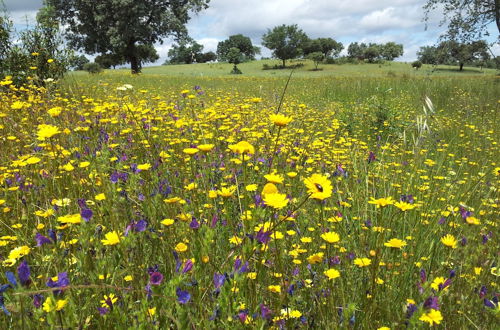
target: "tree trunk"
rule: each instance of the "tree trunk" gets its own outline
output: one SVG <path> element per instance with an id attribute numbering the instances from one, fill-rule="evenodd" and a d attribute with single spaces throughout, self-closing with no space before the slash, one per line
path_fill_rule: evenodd
<path id="1" fill-rule="evenodd" d="M 285 68 L 285 59 L 282 59 L 282 64 L 283 62 L 282 66 L 283 64 L 283 68 Z"/>
<path id="2" fill-rule="evenodd" d="M 459 70 L 462 71 L 463 69 L 464 63 L 461 63 L 459 64 L 460 68 Z"/>
<path id="3" fill-rule="evenodd" d="M 136 74 L 140 73 L 139 62 L 139 61 L 136 55 L 132 55 L 130 56 L 131 72 L 132 74 Z"/>
<path id="4" fill-rule="evenodd" d="M 140 73 L 141 70 L 140 65 L 140 60 L 138 57 L 137 52 L 137 48 L 135 44 L 135 41 L 131 40 L 128 44 L 126 50 L 126 57 L 130 63 L 131 67 L 131 72 L 132 74 L 136 74 Z"/>

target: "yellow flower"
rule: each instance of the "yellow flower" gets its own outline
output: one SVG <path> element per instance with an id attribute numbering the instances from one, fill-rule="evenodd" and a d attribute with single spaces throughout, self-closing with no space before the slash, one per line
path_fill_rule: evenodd
<path id="1" fill-rule="evenodd" d="M 167 219 L 163 219 L 161 222 L 161 224 L 166 225 L 164 226 L 169 226 L 173 224 L 174 224 L 175 220 L 174 219 L 170 219 L 166 218 Z"/>
<path id="2" fill-rule="evenodd" d="M 133 280 L 133 277 L 130 275 L 128 275 L 124 277 L 124 280 L 127 282 L 129 282 Z"/>
<path id="3" fill-rule="evenodd" d="M 278 184 L 282 184 L 284 180 L 283 176 L 280 175 L 275 173 L 271 173 L 264 176 L 268 182 Z"/>
<path id="4" fill-rule="evenodd" d="M 54 107 L 50 109 L 46 112 L 52 117 L 55 117 L 59 116 L 62 111 L 62 107 Z"/>
<path id="5" fill-rule="evenodd" d="M 149 317 L 153 317 L 156 313 L 156 307 L 152 307 L 154 308 L 148 308 L 148 315 Z"/>
<path id="6" fill-rule="evenodd" d="M 387 247 L 397 248 L 400 249 L 405 246 L 407 245 L 406 241 L 395 238 L 393 238 L 387 242 L 383 244 Z"/>
<path id="7" fill-rule="evenodd" d="M 15 248 L 9 252 L 8 259 L 18 259 L 28 254 L 30 254 L 29 253 L 31 249 L 27 246 L 22 246 Z"/>
<path id="8" fill-rule="evenodd" d="M 311 177 L 304 179 L 304 183 L 308 189 L 308 193 L 311 194 L 310 198 L 321 200 L 331 197 L 333 189 L 330 180 L 326 176 L 319 174 L 313 174 Z"/>
<path id="9" fill-rule="evenodd" d="M 56 135 L 60 133 L 59 128 L 56 126 L 44 124 L 40 124 L 42 125 L 38 125 L 37 139 L 41 141 L 45 141 L 46 139 Z"/>
<path id="10" fill-rule="evenodd" d="M 263 188 L 261 194 L 264 198 L 266 194 L 273 194 L 278 193 L 278 190 L 276 186 L 272 183 L 267 183 Z"/>
<path id="11" fill-rule="evenodd" d="M 237 236 L 232 236 L 229 240 L 230 243 L 237 245 L 241 244 L 243 240 Z"/>
<path id="12" fill-rule="evenodd" d="M 197 146 L 198 149 L 204 152 L 208 152 L 212 150 L 214 147 L 214 145 L 212 144 L 202 144 Z"/>
<path id="13" fill-rule="evenodd" d="M 443 277 L 438 277 L 434 279 L 434 280 L 431 284 L 431 288 L 435 290 L 436 291 L 440 291 L 440 285 L 444 284 L 446 281 L 447 280 Z M 444 290 L 448 289 L 448 286 L 444 288 Z"/>
<path id="14" fill-rule="evenodd" d="M 291 118 L 293 117 L 288 117 L 281 114 L 271 114 L 269 117 L 269 118 L 276 126 L 283 127 L 287 126 L 293 119 Z"/>
<path id="15" fill-rule="evenodd" d="M 322 262 L 323 260 L 324 253 L 322 252 L 320 252 L 309 256 L 307 259 L 307 260 L 310 264 L 314 264 Z"/>
<path id="16" fill-rule="evenodd" d="M 227 187 L 223 187 L 219 190 L 217 192 L 218 195 L 222 197 L 229 197 L 233 196 L 233 195 L 236 190 L 236 186 L 232 186 L 228 188 Z"/>
<path id="17" fill-rule="evenodd" d="M 458 242 L 453 235 L 449 234 L 447 234 L 441 238 L 441 242 L 446 246 L 453 248 L 456 248 Z"/>
<path id="18" fill-rule="evenodd" d="M 417 207 L 417 205 L 404 202 L 400 201 L 396 202 L 393 205 L 400 209 L 400 210 L 404 212 L 404 211 L 411 210 Z"/>
<path id="19" fill-rule="evenodd" d="M 256 185 L 258 184 L 250 184 L 245 187 L 246 191 L 251 192 L 252 192 L 256 191 L 258 186 Z"/>
<path id="20" fill-rule="evenodd" d="M 54 62 L 54 59 L 49 59 L 48 58 L 47 63 L 49 63 L 49 64 Z"/>
<path id="21" fill-rule="evenodd" d="M 121 239 L 121 237 L 119 233 L 115 231 L 110 232 L 106 233 L 105 237 L 106 238 L 100 241 L 105 245 L 115 245 L 119 243 Z"/>
<path id="22" fill-rule="evenodd" d="M 69 223 L 73 224 L 77 224 L 81 223 L 81 215 L 78 213 L 74 214 L 70 214 L 62 216 L 59 216 L 57 220 L 62 223 L 65 224 Z"/>
<path id="23" fill-rule="evenodd" d="M 149 170 L 151 168 L 151 164 L 147 163 L 143 164 L 141 164 L 137 166 L 137 169 L 140 170 Z"/>
<path id="24" fill-rule="evenodd" d="M 228 147 L 232 152 L 240 154 L 253 154 L 255 153 L 255 149 L 251 144 L 246 141 L 241 141 L 234 145 L 229 145 Z"/>
<path id="25" fill-rule="evenodd" d="M 376 207 L 379 208 L 384 207 L 388 205 L 393 205 L 395 202 L 395 200 L 390 197 L 390 196 L 386 198 L 374 199 L 372 196 L 368 202 L 369 204 L 373 204 L 378 206 Z"/>
<path id="26" fill-rule="evenodd" d="M 328 277 L 328 279 L 334 279 L 340 277 L 340 272 L 338 270 L 334 269 L 329 269 L 325 271 L 324 270 L 324 275 Z"/>
<path id="27" fill-rule="evenodd" d="M 321 236 L 321 238 L 325 241 L 329 243 L 335 243 L 339 241 L 340 239 L 339 235 L 337 233 L 333 232 L 326 232 L 328 233 L 323 233 Z"/>
<path id="28" fill-rule="evenodd" d="M 187 148 L 183 149 L 183 152 L 189 155 L 193 155 L 197 153 L 199 150 L 196 148 Z"/>
<path id="29" fill-rule="evenodd" d="M 358 258 L 354 259 L 354 264 L 358 266 L 359 267 L 366 267 L 370 265 L 371 264 L 371 260 L 368 258 Z"/>
<path id="30" fill-rule="evenodd" d="M 72 171 L 74 170 L 74 166 L 69 162 L 68 163 L 62 166 L 62 170 L 63 169 L 68 172 Z"/>
<path id="31" fill-rule="evenodd" d="M 65 306 L 67 304 L 68 300 L 59 300 L 55 301 L 52 297 L 48 296 L 43 305 L 43 310 L 48 313 L 54 311 L 58 311 L 62 310 Z"/>
<path id="32" fill-rule="evenodd" d="M 465 218 L 467 219 L 465 219 L 468 224 L 478 225 L 480 224 L 480 220 L 475 217 L 471 216 L 467 217 Z"/>
<path id="33" fill-rule="evenodd" d="M 100 301 L 102 307 L 107 308 L 112 307 L 109 305 L 112 305 L 119 299 L 112 293 L 108 295 L 104 295 L 104 299 Z"/>
<path id="34" fill-rule="evenodd" d="M 269 285 L 268 288 L 268 290 L 274 293 L 280 293 L 281 291 L 281 287 L 278 285 Z"/>
<path id="35" fill-rule="evenodd" d="M 178 252 L 183 252 L 187 251 L 188 247 L 187 245 L 181 242 L 176 245 L 175 250 Z"/>
<path id="36" fill-rule="evenodd" d="M 95 199 L 98 201 L 105 200 L 106 198 L 105 194 L 103 193 L 101 193 L 97 195 L 96 194 Z"/>
<path id="37" fill-rule="evenodd" d="M 429 323 L 430 326 L 433 326 L 435 324 L 440 324 L 440 323 L 443 319 L 443 318 L 440 311 L 438 310 L 431 309 L 429 312 L 423 314 L 419 319 L 421 321 Z"/>
<path id="38" fill-rule="evenodd" d="M 286 195 L 286 194 L 275 193 L 271 193 L 269 194 L 265 194 L 263 199 L 266 205 L 272 207 L 276 209 L 280 209 L 286 207 L 289 201 Z"/>

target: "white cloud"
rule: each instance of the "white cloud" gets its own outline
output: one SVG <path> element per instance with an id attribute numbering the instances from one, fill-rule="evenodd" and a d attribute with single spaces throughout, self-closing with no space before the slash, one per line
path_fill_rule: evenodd
<path id="1" fill-rule="evenodd" d="M 344 43 L 345 47 L 353 41 L 374 42 L 384 42 L 393 41 L 403 44 L 405 49 L 403 60 L 412 60 L 416 58 L 416 50 L 421 46 L 434 44 L 444 29 L 439 27 L 439 22 L 443 17 L 439 9 L 430 14 L 427 31 L 422 20 L 424 13 L 422 7 L 426 1 L 422 0 L 259 0 L 211 0 L 208 9 L 193 17 L 188 25 L 190 35 L 204 46 L 204 51 L 215 51 L 218 42 L 232 35 L 240 33 L 250 37 L 254 44 L 260 44 L 262 35 L 269 29 L 281 24 L 296 24 L 312 38 L 323 37 L 331 37 Z M 22 16 L 27 15 L 33 21 L 37 10 L 42 5 L 42 0 L 6 0 L 6 4 L 17 26 L 22 27 L 23 21 Z M 162 60 L 164 60 L 172 41 L 166 38 L 165 44 L 157 47 Z M 263 55 L 269 56 L 269 50 L 262 49 Z"/>

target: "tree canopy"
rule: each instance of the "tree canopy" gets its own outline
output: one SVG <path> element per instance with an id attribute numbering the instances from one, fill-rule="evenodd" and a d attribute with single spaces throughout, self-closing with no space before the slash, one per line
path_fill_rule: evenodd
<path id="1" fill-rule="evenodd" d="M 308 54 L 316 52 L 321 52 L 324 58 L 333 57 L 337 57 L 344 48 L 342 43 L 338 42 L 331 38 L 318 38 L 316 39 L 308 40 L 304 47 L 304 54 L 308 55 Z"/>
<path id="2" fill-rule="evenodd" d="M 132 73 L 140 72 L 141 63 L 144 59 L 142 55 L 151 55 L 150 52 L 142 52 L 141 47 L 146 50 L 157 42 L 162 43 L 163 37 L 174 36 L 179 39 L 187 35 L 186 25 L 192 13 L 196 13 L 208 7 L 209 0 L 102 0 L 98 1 L 92 0 L 45 0 L 45 4 L 54 8 L 60 21 L 67 27 L 66 34 L 71 46 L 90 54 L 104 54 L 109 53 L 122 55 L 131 66 Z"/>
<path id="3" fill-rule="evenodd" d="M 255 60 L 255 55 L 260 53 L 260 49 L 254 46 L 250 38 L 240 34 L 230 36 L 228 39 L 227 39 L 218 43 L 217 48 L 217 58 L 221 61 L 228 61 L 228 54 L 231 48 L 236 48 L 240 50 L 244 57 L 242 61 Z"/>
<path id="4" fill-rule="evenodd" d="M 458 40 L 462 42 L 477 40 L 488 35 L 488 26 L 495 21 L 498 32 L 497 38 L 500 38 L 500 0 L 427 0 L 424 9 L 425 14 L 424 19 L 428 21 L 430 13 L 437 9 L 443 9 L 443 18 L 441 25 L 448 23 L 448 28 L 445 39 Z"/>
<path id="5" fill-rule="evenodd" d="M 273 51 L 273 56 L 278 59 L 282 60 L 284 68 L 286 59 L 293 59 L 303 55 L 303 49 L 305 46 L 308 39 L 307 35 L 296 25 L 283 25 L 275 27 L 262 36 L 264 46 Z"/>
<path id="6" fill-rule="evenodd" d="M 484 62 L 490 58 L 488 51 L 488 44 L 483 40 L 475 41 L 466 43 L 462 43 L 452 40 L 441 41 L 437 46 L 427 46 L 421 47 L 419 52 L 417 53 L 419 61 L 425 64 L 431 64 L 435 65 L 439 64 L 458 65 L 460 70 L 463 70 L 463 66 L 467 64 L 472 64 L 479 61 Z"/>

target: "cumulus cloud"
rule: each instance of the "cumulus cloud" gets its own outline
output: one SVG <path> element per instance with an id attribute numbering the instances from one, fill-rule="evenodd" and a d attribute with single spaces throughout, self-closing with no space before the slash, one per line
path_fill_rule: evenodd
<path id="1" fill-rule="evenodd" d="M 438 26 L 443 15 L 438 11 L 431 13 L 427 30 L 423 21 L 423 0 L 277 0 L 211 0 L 208 9 L 193 17 L 188 25 L 190 35 L 204 46 L 204 51 L 215 51 L 218 42 L 232 35 L 240 33 L 250 37 L 255 45 L 259 45 L 263 34 L 275 26 L 282 24 L 296 24 L 312 38 L 323 37 L 331 37 L 347 45 L 353 41 L 370 42 L 384 42 L 393 41 L 404 44 L 405 54 L 400 60 L 410 61 L 416 59 L 416 52 L 420 46 L 433 44 L 444 30 Z M 34 20 L 37 9 L 41 7 L 43 0 L 6 0 L 7 9 L 10 10 L 15 23 L 20 24 L 24 23 L 22 17 L 27 15 Z M 166 39 L 164 44 L 156 47 L 163 62 L 172 44 L 171 40 Z M 269 56 L 270 52 L 266 49 L 262 49 L 262 55 Z"/>

